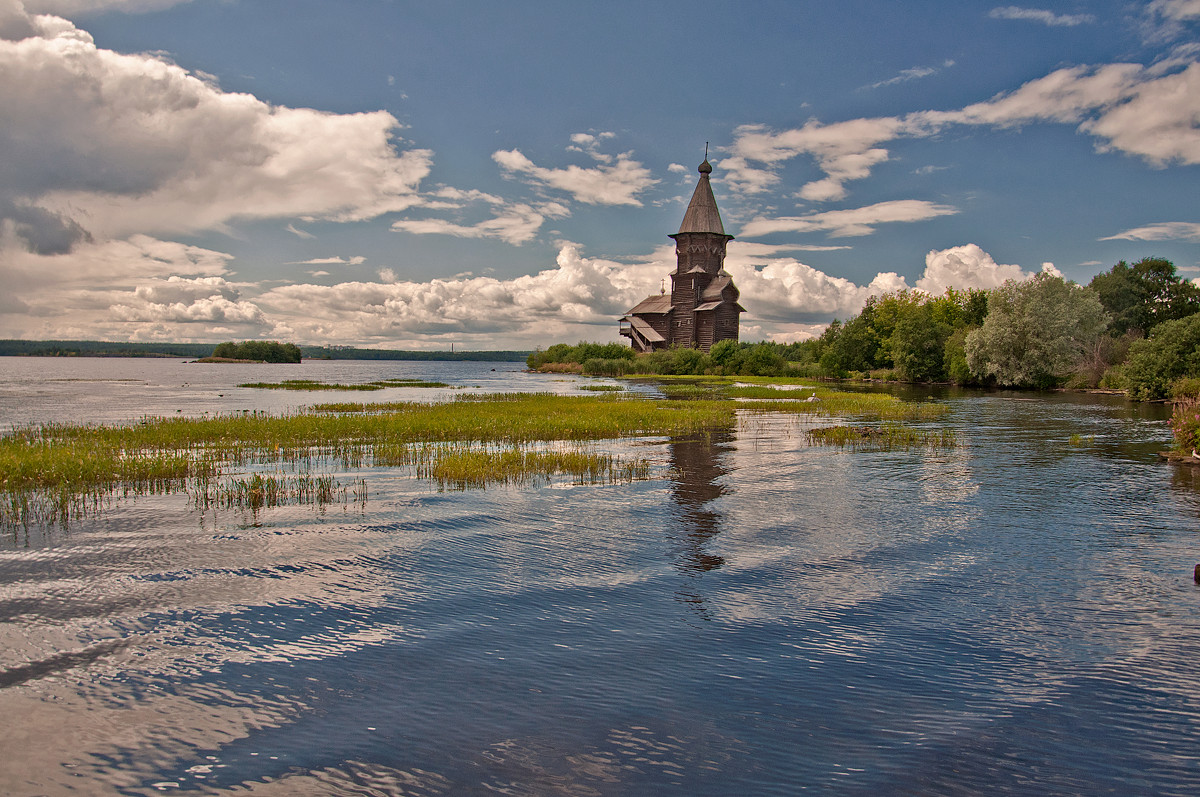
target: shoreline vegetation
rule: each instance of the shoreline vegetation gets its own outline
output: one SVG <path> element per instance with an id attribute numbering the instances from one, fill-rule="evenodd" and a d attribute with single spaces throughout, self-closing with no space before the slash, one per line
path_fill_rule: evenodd
<path id="1" fill-rule="evenodd" d="M 249 413 L 202 418 L 148 418 L 136 424 L 111 426 L 42 425 L 0 435 L 0 526 L 11 529 L 35 525 L 65 525 L 99 511 L 114 499 L 148 494 L 185 492 L 197 507 L 238 507 L 254 510 L 283 503 L 348 504 L 366 500 L 366 483 L 358 478 L 345 483 L 330 471 L 345 475 L 362 468 L 409 468 L 413 477 L 429 480 L 440 489 L 469 489 L 492 485 L 540 483 L 564 476 L 580 483 L 616 483 L 651 478 L 650 460 L 604 450 L 603 442 L 649 437 L 682 438 L 735 428 L 740 413 L 778 413 L 855 419 L 850 432 L 818 431 L 809 437 L 810 443 L 863 449 L 944 448 L 957 444 L 950 432 L 903 424 L 935 421 L 950 410 L 944 403 L 903 401 L 888 394 L 853 394 L 819 387 L 726 381 L 662 385 L 662 395 L 623 392 L 581 396 L 538 393 L 469 395 L 438 403 L 403 402 L 318 404 L 296 415 Z"/>
<path id="2" fill-rule="evenodd" d="M 1135 401 L 1171 401 L 1174 405 L 1175 460 L 1200 447 L 1200 285 L 1182 278 L 1170 261 L 1149 256 L 1131 265 L 1122 260 L 1084 287 L 1047 271 L 1025 281 L 1011 280 L 993 290 L 948 290 L 939 297 L 915 290 L 896 291 L 868 298 L 859 314 L 845 321 L 834 320 L 820 336 L 791 344 L 718 342 L 707 352 L 688 348 L 666 349 L 639 355 L 623 344 L 558 344 L 530 355 L 526 364 L 536 371 L 633 378 L 638 375 L 776 377 L 1036 390 L 1069 389 L 1120 393 Z"/>

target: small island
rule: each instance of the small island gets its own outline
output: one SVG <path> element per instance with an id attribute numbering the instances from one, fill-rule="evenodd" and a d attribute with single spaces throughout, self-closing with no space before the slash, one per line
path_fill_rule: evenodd
<path id="1" fill-rule="evenodd" d="M 211 355 L 195 360 L 201 363 L 301 363 L 302 351 L 296 344 L 271 341 L 245 341 L 240 343 L 227 342 L 216 345 Z"/>

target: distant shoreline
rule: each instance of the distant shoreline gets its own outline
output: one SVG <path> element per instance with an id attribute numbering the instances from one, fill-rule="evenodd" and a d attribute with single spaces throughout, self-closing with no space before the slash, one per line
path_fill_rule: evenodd
<path id="1" fill-rule="evenodd" d="M 106 342 L 102 341 L 16 340 L 0 340 L 0 356 L 29 357 L 105 357 L 128 358 L 172 358 L 199 359 L 211 356 L 216 344 Z M 300 346 L 304 359 L 388 361 L 465 361 L 488 362 L 525 362 L 530 351 L 434 351 L 367 349 L 350 347 Z"/>

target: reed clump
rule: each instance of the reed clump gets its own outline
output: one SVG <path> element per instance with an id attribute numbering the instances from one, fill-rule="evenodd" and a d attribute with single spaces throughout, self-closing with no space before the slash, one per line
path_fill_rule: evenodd
<path id="1" fill-rule="evenodd" d="M 814 428 L 806 431 L 807 441 L 813 445 L 826 445 L 859 450 L 885 451 L 916 448 L 948 449 L 957 446 L 957 437 L 951 430 L 915 428 L 892 423 L 886 423 L 880 426 L 837 426 Z"/>
<path id="2" fill-rule="evenodd" d="M 202 510 L 214 508 L 257 510 L 287 505 L 313 505 L 323 507 L 336 503 L 366 503 L 366 482 L 360 479 L 347 486 L 330 474 L 314 474 L 305 472 L 294 475 L 280 473 L 274 474 L 255 473 L 250 475 L 214 480 L 209 479 L 197 480 L 186 489 L 194 506 Z"/>

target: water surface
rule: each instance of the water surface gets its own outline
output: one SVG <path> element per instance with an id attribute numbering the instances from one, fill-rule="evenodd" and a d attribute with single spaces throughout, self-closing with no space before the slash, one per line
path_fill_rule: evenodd
<path id="1" fill-rule="evenodd" d="M 1200 589 L 1191 579 L 1200 555 L 1200 486 L 1195 475 L 1155 461 L 1169 440 L 1164 411 L 1108 397 L 945 394 L 962 445 L 949 452 L 853 452 L 807 446 L 801 419 L 744 415 L 735 430 L 698 439 L 624 441 L 611 447 L 653 459 L 654 479 L 630 484 L 545 486 L 442 493 L 398 470 L 367 471 L 367 503 L 198 513 L 180 496 L 138 497 L 76 527 L 9 534 L 0 546 L 0 792 L 8 794 L 600 794 L 1194 794 L 1200 779 Z M 290 406 L 330 397 L 229 390 L 242 376 L 177 362 L 103 361 L 114 382 L 47 382 L 52 378 L 95 378 L 90 365 L 4 383 L 0 425 L 45 421 L 20 391 L 39 391 L 40 405 L 88 420 Z M 279 377 L 353 381 L 405 376 L 438 378 L 470 390 L 578 390 L 581 380 L 521 374 L 518 364 L 308 363 Z"/>

